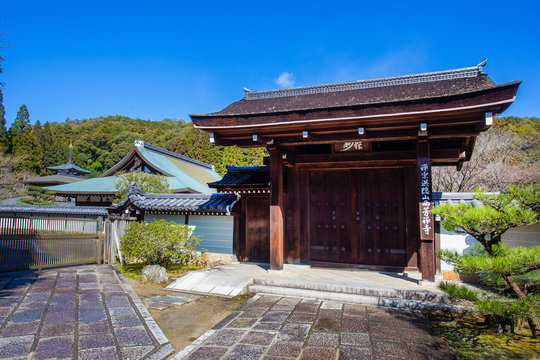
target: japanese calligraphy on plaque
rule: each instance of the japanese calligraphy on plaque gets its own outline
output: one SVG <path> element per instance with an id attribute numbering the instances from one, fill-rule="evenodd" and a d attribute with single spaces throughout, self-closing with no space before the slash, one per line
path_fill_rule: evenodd
<path id="1" fill-rule="evenodd" d="M 431 211 L 433 207 L 432 196 L 431 171 L 431 162 L 429 158 L 418 158 L 418 167 L 420 199 L 420 226 L 421 240 L 434 240 L 434 220 Z"/>
<path id="2" fill-rule="evenodd" d="M 335 143 L 334 146 L 334 152 L 355 152 L 370 151 L 370 144 L 369 142 L 357 141 L 351 141 L 349 142 Z"/>

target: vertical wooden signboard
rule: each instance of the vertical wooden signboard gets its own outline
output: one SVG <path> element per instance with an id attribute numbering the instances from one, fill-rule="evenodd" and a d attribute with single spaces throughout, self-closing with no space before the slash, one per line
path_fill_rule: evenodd
<path id="1" fill-rule="evenodd" d="M 432 194 L 431 163 L 429 148 L 429 143 L 425 142 L 419 142 L 417 146 L 417 164 L 419 199 L 420 238 L 421 242 L 420 259 L 422 276 L 423 280 L 434 281 L 435 275 L 434 231 L 435 230 L 433 213 L 431 211 L 433 207 Z"/>

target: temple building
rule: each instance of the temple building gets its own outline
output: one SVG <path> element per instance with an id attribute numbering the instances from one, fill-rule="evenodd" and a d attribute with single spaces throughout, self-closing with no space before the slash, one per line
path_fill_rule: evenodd
<path id="1" fill-rule="evenodd" d="M 72 161 L 72 145 L 70 142 L 69 149 L 69 158 L 68 162 L 57 166 L 47 167 L 50 170 L 55 174 L 52 175 L 28 178 L 24 180 L 24 184 L 28 185 L 32 185 L 45 187 L 59 185 L 67 184 L 84 180 L 85 180 L 87 175 L 91 172 L 76 165 Z"/>
<path id="2" fill-rule="evenodd" d="M 349 267 L 393 271 L 420 271 L 424 280 L 433 280 L 436 268 L 437 226 L 431 212 L 433 206 L 431 174 L 431 166 L 454 166 L 458 169 L 471 158 L 477 136 L 492 125 L 494 115 L 501 114 L 515 99 L 520 81 L 496 85 L 483 70 L 485 61 L 475 66 L 452 70 L 377 79 L 264 91 L 246 91 L 244 98 L 215 113 L 190 115 L 196 128 L 209 132 L 211 141 L 219 145 L 234 145 L 242 147 L 266 147 L 270 155 L 268 168 L 231 168 L 224 178 L 209 185 L 221 192 L 235 192 L 241 199 L 233 206 L 234 224 L 233 252 L 239 260 L 269 262 L 271 269 L 281 270 L 284 263 L 304 263 L 318 266 Z"/>
<path id="3" fill-rule="evenodd" d="M 125 157 L 108 170 L 99 176 L 74 183 L 46 187 L 56 192 L 56 195 L 75 200 L 77 206 L 99 206 L 106 207 L 111 206 L 118 191 L 116 185 L 120 179 L 118 175 L 122 173 L 138 171 L 153 174 L 163 175 L 167 179 L 171 193 L 191 193 L 210 194 L 216 191 L 206 185 L 210 182 L 214 182 L 222 178 L 214 170 L 214 166 L 172 152 L 147 143 L 141 140 L 136 140 L 133 146 Z"/>

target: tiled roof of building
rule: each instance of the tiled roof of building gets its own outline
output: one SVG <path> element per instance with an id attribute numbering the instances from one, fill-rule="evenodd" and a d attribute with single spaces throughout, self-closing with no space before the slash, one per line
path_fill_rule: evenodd
<path id="1" fill-rule="evenodd" d="M 56 166 L 48 167 L 46 168 L 51 170 L 58 171 L 63 171 L 74 170 L 74 171 L 86 174 L 92 173 L 91 172 L 76 165 L 71 162 L 70 162 Z"/>
<path id="2" fill-rule="evenodd" d="M 161 193 L 149 193 L 139 188 L 134 184 L 128 191 L 127 197 L 117 204 L 112 206 L 117 209 L 122 209 L 132 205 L 136 208 L 144 211 L 159 212 L 192 213 L 210 212 L 217 213 L 229 213 L 231 208 L 237 200 L 237 196 L 233 194 L 213 193 L 215 194 L 183 194 Z"/>
<path id="3" fill-rule="evenodd" d="M 37 185 L 44 184 L 58 184 L 56 185 L 70 183 L 81 181 L 89 179 L 82 176 L 73 175 L 59 174 L 44 176 L 28 178 L 23 181 L 26 184 L 33 184 Z"/>
<path id="4" fill-rule="evenodd" d="M 227 166 L 227 172 L 221 180 L 208 184 L 210 187 L 218 189 L 225 188 L 269 188 L 269 168 L 265 166 L 247 167 L 237 167 Z"/>
<path id="5" fill-rule="evenodd" d="M 61 215 L 80 215 L 103 216 L 107 216 L 108 213 L 107 208 L 101 207 L 68 206 L 39 205 L 10 205 L 8 206 L 0 205 L 0 214 L 5 213 L 36 214 Z"/>
<path id="6" fill-rule="evenodd" d="M 169 185 L 169 190 L 176 192 L 183 192 L 202 193 L 209 194 L 215 192 L 205 184 L 221 179 L 221 177 L 213 170 L 213 166 L 169 151 L 144 142 L 140 140 L 136 140 L 134 145 L 128 154 L 114 166 L 99 177 L 75 183 L 47 187 L 60 194 L 113 194 L 117 192 L 116 184 L 119 179 L 115 174 L 119 171 L 126 171 L 125 166 L 135 157 L 148 164 L 157 172 L 165 176 Z"/>
<path id="7" fill-rule="evenodd" d="M 384 104 L 408 101 L 455 96 L 492 89 L 520 82 L 518 81 L 497 86 L 482 70 L 485 61 L 475 66 L 465 68 L 435 72 L 339 83 L 263 91 L 246 91 L 245 97 L 241 100 L 233 103 L 221 111 L 208 114 L 194 114 L 190 116 L 195 120 L 200 117 L 221 117 L 242 115 L 276 113 L 329 108 Z"/>

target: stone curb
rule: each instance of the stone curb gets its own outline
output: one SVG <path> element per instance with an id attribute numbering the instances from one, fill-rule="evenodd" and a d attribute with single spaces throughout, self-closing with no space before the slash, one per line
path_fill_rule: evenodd
<path id="1" fill-rule="evenodd" d="M 146 308 L 120 271 L 116 266 L 109 265 L 115 273 L 124 289 L 135 305 L 146 325 L 160 346 L 157 350 L 147 357 L 147 359 L 158 360 L 164 359 L 173 353 L 174 349 L 167 338 L 159 327 Z"/>
<path id="2" fill-rule="evenodd" d="M 181 351 L 174 356 L 171 360 L 180 360 L 184 359 L 195 349 L 200 345 L 208 338 L 217 331 L 223 327 L 218 325 L 232 321 L 235 317 L 236 318 L 239 312 L 248 307 L 258 299 L 262 296 L 260 294 L 256 294 L 249 299 L 239 308 L 234 312 L 226 317 L 215 326 L 211 329 L 206 332 L 202 335 Z M 218 327 L 218 329 L 215 328 Z"/>
<path id="3" fill-rule="evenodd" d="M 469 308 L 465 306 L 415 300 L 362 295 L 342 293 L 336 293 L 313 290 L 286 288 L 271 286 L 255 285 L 250 287 L 250 292 L 254 292 L 260 295 L 268 295 L 292 297 L 307 297 L 322 300 L 326 300 L 353 303 L 365 305 L 371 305 L 416 310 L 438 310 L 460 314 L 467 312 Z"/>

